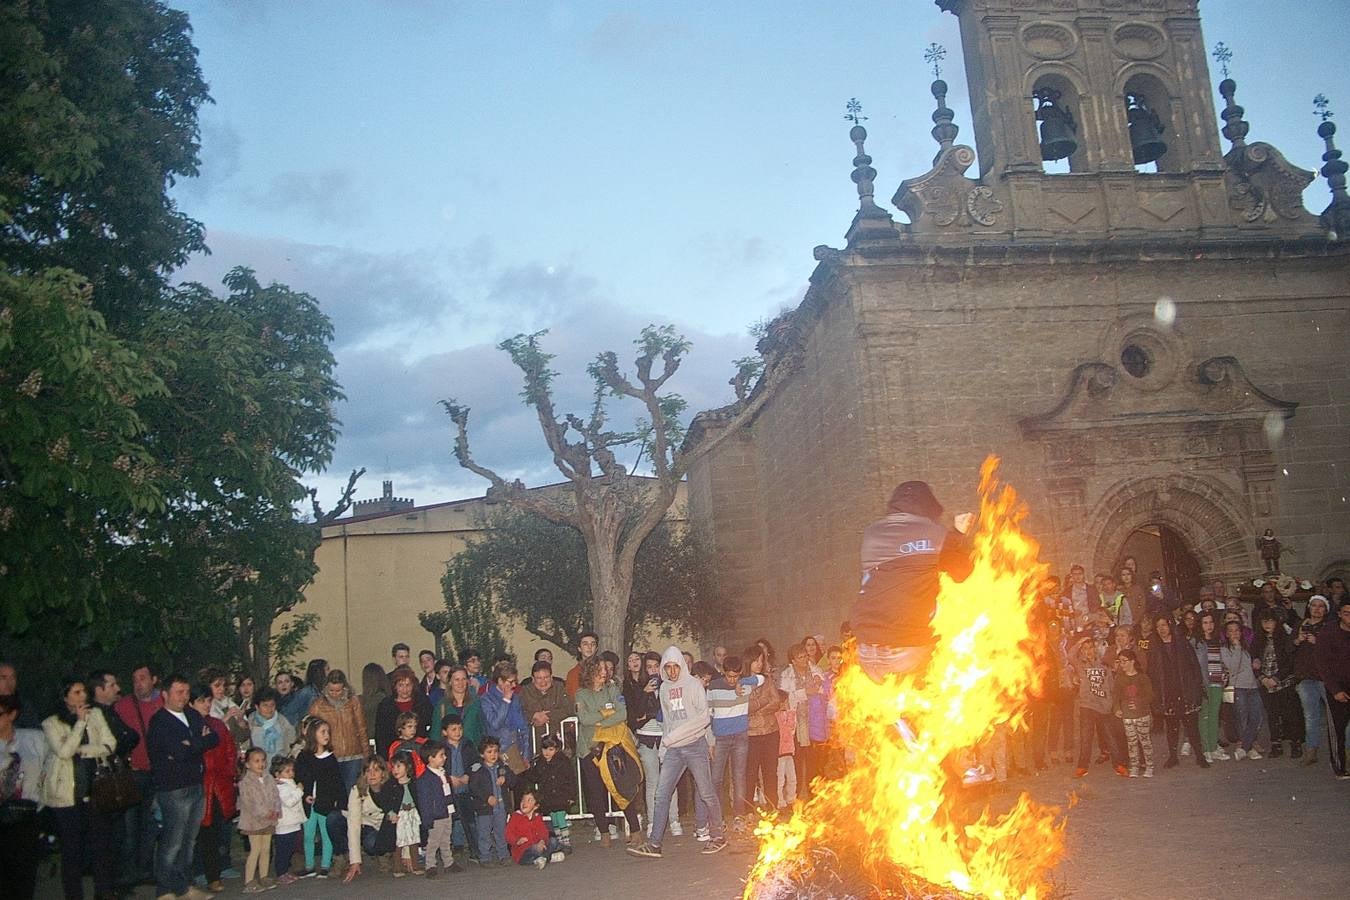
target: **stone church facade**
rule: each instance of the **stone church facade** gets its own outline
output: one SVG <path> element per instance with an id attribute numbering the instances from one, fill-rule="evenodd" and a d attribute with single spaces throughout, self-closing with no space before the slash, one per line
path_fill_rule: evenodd
<path id="1" fill-rule="evenodd" d="M 991 452 L 1032 510 L 1027 525 L 1057 572 L 1079 561 L 1091 572 L 1113 570 L 1134 534 L 1158 534 L 1187 560 L 1192 578 L 1249 579 L 1262 570 L 1254 536 L 1271 527 L 1289 549 L 1283 569 L 1310 579 L 1350 570 L 1350 242 L 1343 165 L 1327 140 L 1332 205 L 1320 216 L 1303 208 L 1302 193 L 1315 177 L 1258 139 L 1225 79 L 1222 139 L 1196 0 L 937 0 L 942 10 L 958 15 L 971 96 L 975 150 L 961 143 L 942 81 L 934 82 L 936 156 L 931 171 L 902 182 L 892 202 L 910 221 L 900 223 L 874 202 L 873 170 L 861 126 L 852 129 L 860 207 L 841 249 L 816 247 L 817 265 L 802 305 L 773 322 L 761 346 L 770 366 L 790 367 L 752 422 L 724 438 L 689 474 L 690 517 L 714 540 L 738 604 L 736 640 L 766 635 L 777 642 L 820 631 L 833 640 L 857 590 L 859 536 L 900 480 L 926 479 L 951 514 L 974 507 L 979 465 Z M 726 427 L 718 410 L 699 415 L 693 427 L 713 432 Z"/>

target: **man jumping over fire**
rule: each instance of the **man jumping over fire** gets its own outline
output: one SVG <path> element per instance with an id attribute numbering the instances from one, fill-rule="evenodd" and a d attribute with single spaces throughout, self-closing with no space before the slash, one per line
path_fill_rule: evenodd
<path id="1" fill-rule="evenodd" d="M 972 513 L 963 513 L 955 517 L 955 531 L 940 524 L 943 508 L 924 481 L 907 481 L 896 487 L 889 501 L 887 515 L 866 527 L 861 546 L 862 573 L 860 590 L 850 619 L 856 640 L 859 665 L 872 680 L 880 682 L 886 674 L 904 674 L 920 670 L 928 663 L 936 640 L 930 624 L 936 608 L 940 573 L 946 573 L 959 583 L 971 573 L 972 565 L 965 537 L 975 519 Z M 978 766 L 965 772 L 963 779 L 967 784 L 988 780 Z M 902 719 L 895 724 L 902 738 L 912 743 L 915 736 L 910 724 Z"/>

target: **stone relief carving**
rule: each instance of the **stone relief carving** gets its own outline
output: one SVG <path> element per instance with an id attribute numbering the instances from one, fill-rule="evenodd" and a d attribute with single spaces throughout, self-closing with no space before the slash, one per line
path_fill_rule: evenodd
<path id="1" fill-rule="evenodd" d="M 924 175 L 903 181 L 891 202 L 907 214 L 916 228 L 946 228 L 960 223 L 972 226 L 990 226 L 995 224 L 1005 207 L 996 190 L 964 175 L 975 160 L 975 151 L 966 145 L 955 145 L 939 153 L 931 170 Z"/>
<path id="2" fill-rule="evenodd" d="M 1153 25 L 1141 22 L 1132 22 L 1119 25 L 1112 34 L 1112 43 L 1116 54 L 1126 59 L 1135 60 L 1149 60 L 1156 59 L 1164 53 L 1167 47 L 1167 38 L 1161 30 Z"/>
<path id="3" fill-rule="evenodd" d="M 1036 22 L 1023 27 L 1020 37 L 1023 48 L 1028 54 L 1038 59 L 1047 60 L 1063 59 L 1073 54 L 1077 46 L 1077 37 L 1068 27 L 1054 22 Z"/>
<path id="4" fill-rule="evenodd" d="M 1287 161 L 1276 148 L 1264 141 L 1233 148 L 1224 158 L 1229 168 L 1225 178 L 1230 207 L 1247 222 L 1273 222 L 1278 219 L 1297 220 L 1311 215 L 1303 206 L 1302 193 L 1315 176 L 1313 172 L 1298 167 Z"/>

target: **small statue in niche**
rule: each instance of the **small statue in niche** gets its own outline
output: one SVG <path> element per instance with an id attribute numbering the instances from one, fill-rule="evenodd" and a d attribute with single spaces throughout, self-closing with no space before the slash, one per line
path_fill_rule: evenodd
<path id="1" fill-rule="evenodd" d="M 1255 542 L 1265 567 L 1265 574 L 1278 574 L 1280 570 L 1281 542 L 1275 537 L 1273 530 L 1268 528 Z"/>

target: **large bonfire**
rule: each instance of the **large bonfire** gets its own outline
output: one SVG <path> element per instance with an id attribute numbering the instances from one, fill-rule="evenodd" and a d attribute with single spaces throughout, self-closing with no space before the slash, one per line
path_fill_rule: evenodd
<path id="1" fill-rule="evenodd" d="M 1027 697 L 1039 688 L 1042 670 L 1032 638 L 1030 618 L 1046 567 L 1038 561 L 1038 544 L 1019 530 L 1026 511 L 1010 486 L 999 486 L 996 458 L 990 457 L 981 468 L 981 509 L 972 533 L 974 572 L 960 585 L 943 576 L 933 627 L 938 639 L 930 664 L 920 672 L 875 683 L 854 665 L 848 665 L 835 686 L 837 740 L 852 752 L 850 764 L 840 777 L 816 783 L 814 795 L 784 823 L 760 823 L 760 851 L 744 892 L 745 900 L 783 900 L 790 897 L 827 895 L 891 897 L 969 894 L 992 898 L 1043 898 L 1048 893 L 1048 876 L 1063 852 L 1061 811 L 1036 804 L 1024 793 L 1005 813 L 992 813 L 981 792 L 963 787 L 961 774 L 996 727 L 1022 728 Z M 901 728 L 914 736 L 902 740 Z"/>

